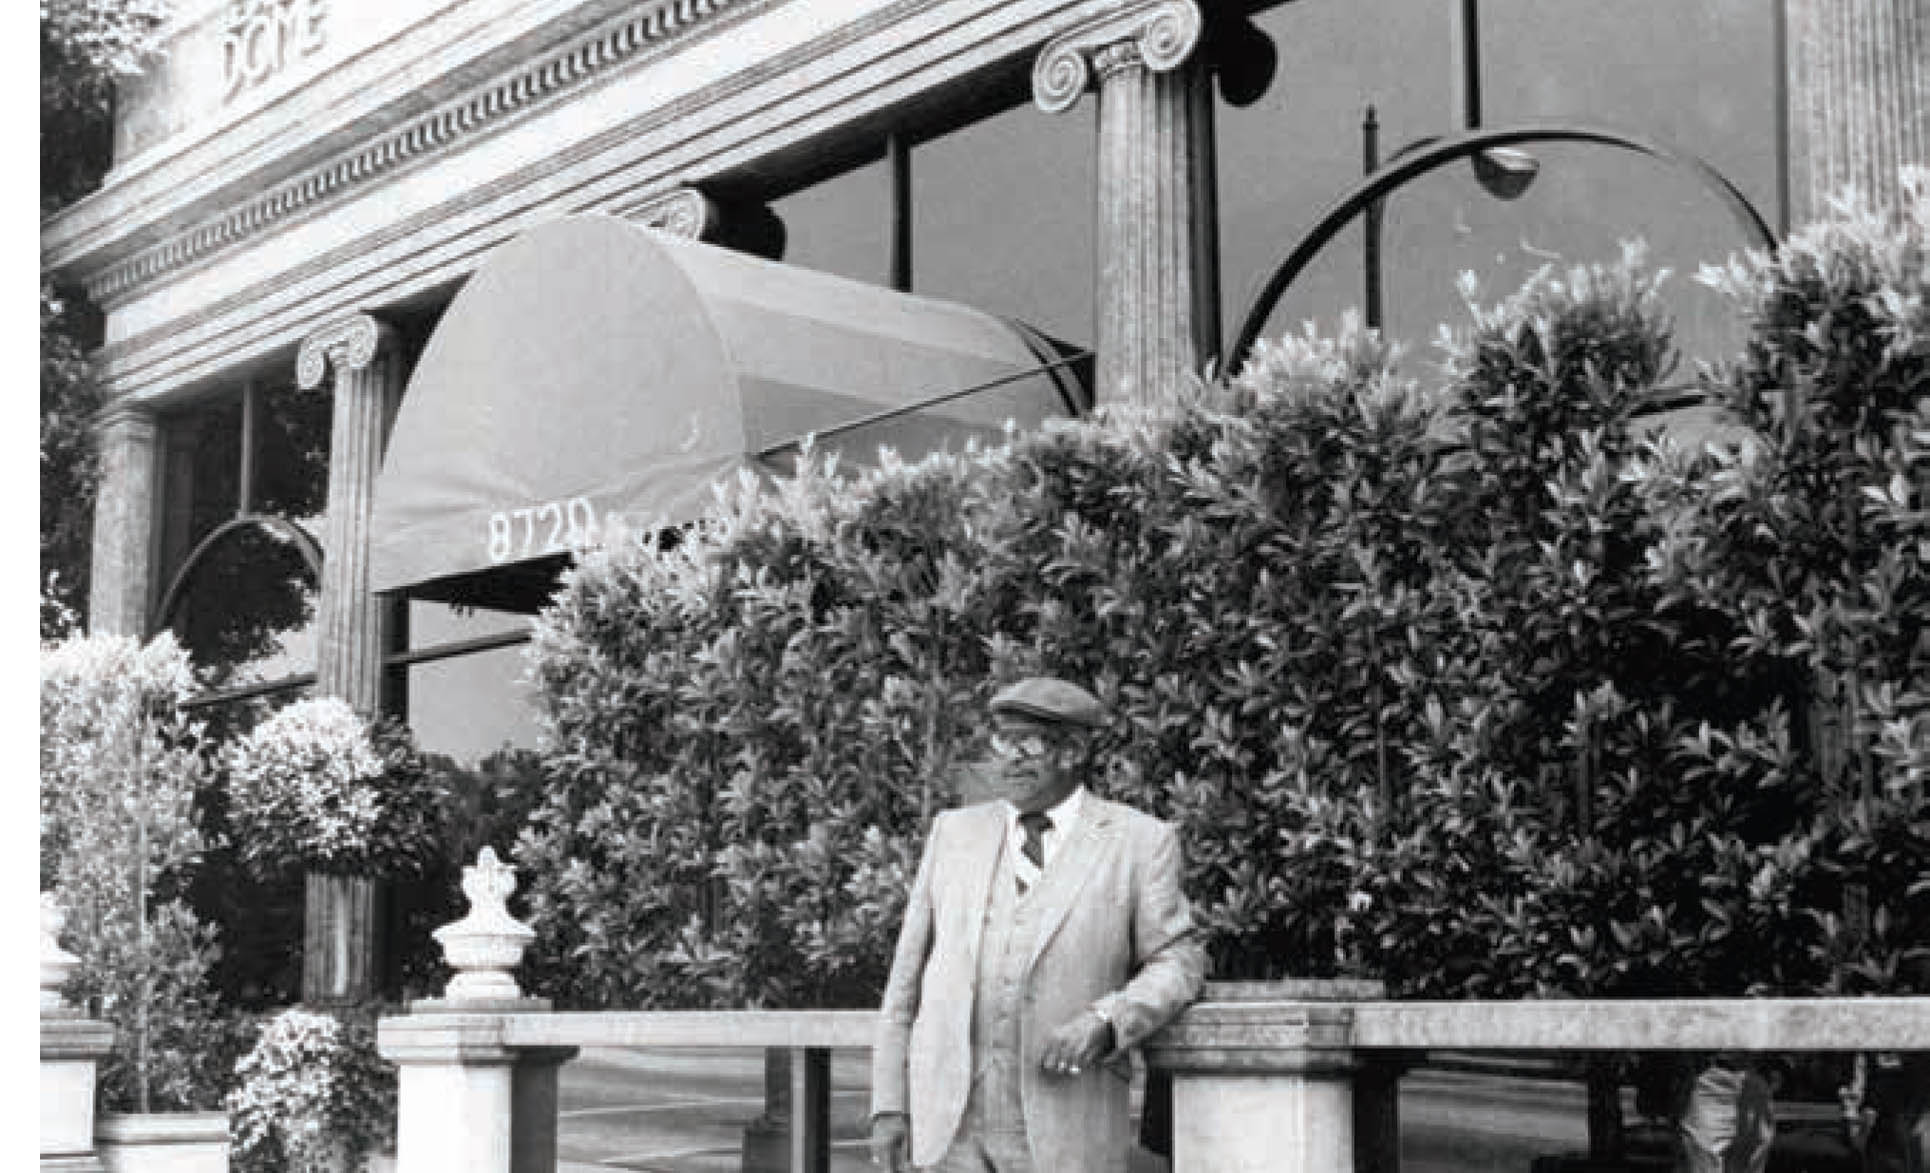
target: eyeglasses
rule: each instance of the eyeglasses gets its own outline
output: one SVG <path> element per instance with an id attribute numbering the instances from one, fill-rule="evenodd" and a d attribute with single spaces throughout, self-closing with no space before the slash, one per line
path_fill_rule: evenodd
<path id="1" fill-rule="evenodd" d="M 1053 744 L 1047 737 L 1037 734 L 1017 735 L 994 732 L 991 737 L 991 747 L 995 753 L 1007 758 L 1034 758 L 1047 755 L 1053 748 Z"/>

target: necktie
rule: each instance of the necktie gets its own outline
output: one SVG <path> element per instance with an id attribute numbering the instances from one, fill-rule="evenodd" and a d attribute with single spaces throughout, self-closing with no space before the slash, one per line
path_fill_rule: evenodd
<path id="1" fill-rule="evenodd" d="M 1026 860 L 1033 864 L 1035 877 L 1044 868 L 1044 833 L 1053 826 L 1050 817 L 1042 812 L 1028 812 L 1021 814 L 1018 821 L 1024 836 L 1021 851 Z M 1022 894 L 1029 886 L 1026 877 L 1019 878 L 1019 888 Z"/>

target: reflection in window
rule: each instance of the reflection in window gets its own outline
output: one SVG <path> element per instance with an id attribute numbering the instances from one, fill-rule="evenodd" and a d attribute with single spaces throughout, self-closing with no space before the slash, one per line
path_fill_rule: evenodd
<path id="1" fill-rule="evenodd" d="M 326 393 L 300 392 L 287 384 L 265 383 L 196 402 L 164 420 L 165 459 L 161 500 L 161 563 L 167 588 L 157 626 L 175 629 L 209 687 L 224 688 L 313 670 L 313 630 L 317 584 L 308 563 L 323 532 L 331 400 Z"/>
<path id="2" fill-rule="evenodd" d="M 1732 311 L 1690 280 L 1700 264 L 1752 245 L 1712 195 L 1685 173 L 1612 148 L 1537 144 L 1538 174 L 1522 195 L 1504 202 L 1475 184 L 1466 165 L 1451 166 L 1399 189 L 1388 203 L 1381 249 L 1385 329 L 1422 358 L 1437 325 L 1468 322 L 1454 283 L 1462 272 L 1475 273 L 1485 302 L 1503 298 L 1537 267 L 1614 261 L 1624 240 L 1645 239 L 1650 265 L 1675 274 L 1663 291 L 1687 358 L 1723 356 L 1738 336 Z M 1249 108 L 1216 108 L 1226 330 L 1237 331 L 1262 283 L 1325 209 L 1363 177 L 1362 118 L 1370 104 L 1378 111 L 1378 157 L 1383 163 L 1428 138 L 1459 133 L 1462 115 L 1454 100 L 1455 5 L 1429 0 L 1390 0 L 1368 21 L 1339 0 L 1304 0 L 1255 15 L 1281 58 L 1270 90 Z M 1677 146 L 1722 170 L 1773 223 L 1775 151 L 1769 9 L 1747 5 L 1681 6 L 1658 0 L 1584 7 L 1493 0 L 1479 7 L 1482 124 L 1592 124 Z M 1329 333 L 1342 312 L 1363 302 L 1365 226 L 1357 220 L 1303 273 L 1273 315 L 1265 333 L 1276 336 L 1311 319 Z M 1600 68 L 1604 46 L 1613 46 L 1617 68 Z"/>
<path id="3" fill-rule="evenodd" d="M 889 282 L 890 174 L 883 160 L 875 160 L 772 201 L 771 208 L 784 225 L 782 262 L 881 285 Z"/>
<path id="4" fill-rule="evenodd" d="M 259 394 L 256 424 L 252 511 L 301 520 L 309 531 L 325 542 L 325 528 L 320 523 L 326 504 L 332 395 L 283 385 L 264 388 Z"/>
<path id="5" fill-rule="evenodd" d="M 530 747 L 536 743 L 536 694 L 526 680 L 526 645 L 516 644 L 408 665 L 407 720 L 423 751 L 446 756 L 466 766 L 506 747 Z M 410 649 L 421 650 L 462 641 L 528 630 L 529 616 L 479 608 L 464 608 L 417 600 L 409 603 Z"/>
<path id="6" fill-rule="evenodd" d="M 1094 202 L 1092 196 L 1096 164 L 1095 101 L 1059 115 L 1044 114 L 1028 101 L 978 122 L 918 144 L 912 151 L 913 291 L 958 301 L 1027 323 L 1059 341 L 1090 345 L 1094 335 L 1093 270 Z"/>
<path id="7" fill-rule="evenodd" d="M 319 598 L 318 578 L 294 535 L 282 527 L 247 522 L 225 530 L 186 569 L 161 620 L 189 653 L 206 688 L 221 688 L 273 680 L 314 669 L 315 657 L 313 623 Z"/>

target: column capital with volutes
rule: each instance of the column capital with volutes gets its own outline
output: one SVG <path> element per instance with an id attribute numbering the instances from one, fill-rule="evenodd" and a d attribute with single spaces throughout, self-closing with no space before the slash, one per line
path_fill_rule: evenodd
<path id="1" fill-rule="evenodd" d="M 1135 0 L 1069 30 L 1049 42 L 1035 60 L 1032 77 L 1035 104 L 1049 114 L 1070 109 L 1090 85 L 1124 68 L 1141 67 L 1155 73 L 1170 72 L 1188 60 L 1202 40 L 1205 15 L 1196 0 Z"/>
<path id="2" fill-rule="evenodd" d="M 356 312 L 330 321 L 315 330 L 301 343 L 297 358 L 297 383 L 302 390 L 319 388 L 331 367 L 338 375 L 367 368 L 379 352 L 391 343 L 393 330 L 371 314 Z"/>
<path id="3" fill-rule="evenodd" d="M 695 187 L 681 186 L 653 195 L 626 213 L 626 217 L 637 223 L 686 240 L 702 240 L 717 227 L 720 217 L 718 206 Z"/>

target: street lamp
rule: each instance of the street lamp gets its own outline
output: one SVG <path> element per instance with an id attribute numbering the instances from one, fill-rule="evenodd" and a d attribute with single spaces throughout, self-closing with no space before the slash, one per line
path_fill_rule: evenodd
<path id="1" fill-rule="evenodd" d="M 1455 10 L 1455 34 L 1452 38 L 1454 65 L 1452 71 L 1455 99 L 1464 132 L 1477 131 L 1482 125 L 1478 0 L 1458 0 Z M 1491 147 L 1476 153 L 1471 160 L 1473 175 L 1484 190 L 1499 200 L 1512 200 L 1523 194 L 1539 172 L 1539 162 L 1531 153 L 1511 147 Z M 1380 251 L 1383 201 L 1376 199 L 1364 210 L 1364 313 L 1368 327 L 1377 330 L 1382 327 L 1382 305 Z M 1374 107 L 1369 104 L 1362 123 L 1363 173 L 1370 176 L 1382 165 L 1378 155 L 1378 121 Z M 1409 143 L 1388 158 L 1389 164 L 1407 153 L 1439 141 L 1439 136 L 1430 136 Z"/>

